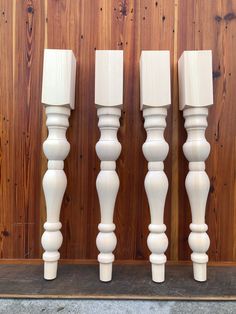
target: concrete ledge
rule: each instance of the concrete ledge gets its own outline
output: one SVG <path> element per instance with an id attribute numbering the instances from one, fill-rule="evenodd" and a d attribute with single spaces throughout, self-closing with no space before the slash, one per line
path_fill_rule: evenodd
<path id="1" fill-rule="evenodd" d="M 98 274 L 98 265 L 59 265 L 58 278 L 52 281 L 47 281 L 43 279 L 43 265 L 0 265 L 0 297 L 5 298 L 58 298 L 85 299 L 112 299 L 155 300 L 236 300 L 236 267 L 208 267 L 208 282 L 200 283 L 193 280 L 192 267 L 184 265 L 172 266 L 167 266 L 166 273 L 166 281 L 161 284 L 154 283 L 151 279 L 150 265 L 114 265 L 113 280 L 108 283 L 103 283 L 99 281 Z"/>

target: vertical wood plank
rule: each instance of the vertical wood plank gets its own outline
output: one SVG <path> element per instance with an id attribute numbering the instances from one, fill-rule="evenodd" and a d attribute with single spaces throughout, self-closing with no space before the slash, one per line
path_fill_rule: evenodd
<path id="1" fill-rule="evenodd" d="M 221 26 L 222 36 L 216 54 L 216 58 L 214 61 L 214 75 L 217 76 L 216 71 L 220 72 L 221 76 L 215 79 L 215 111 L 208 122 L 213 126 L 208 131 L 209 136 L 214 142 L 212 152 L 212 158 L 216 159 L 216 164 L 208 161 L 209 167 L 213 174 L 215 173 L 215 179 L 212 181 L 211 194 L 214 198 L 209 197 L 209 206 L 208 217 L 209 221 L 213 221 L 209 227 L 209 233 L 212 232 L 213 241 L 210 253 L 210 259 L 220 261 L 224 260 L 228 261 L 235 260 L 235 255 L 233 250 L 236 240 L 234 231 L 235 227 L 234 222 L 235 221 L 236 209 L 234 205 L 234 195 L 235 191 L 234 186 L 235 180 L 234 141 L 236 133 L 235 117 L 236 118 L 235 106 L 236 88 L 235 90 L 236 67 L 236 62 L 233 51 L 235 51 L 236 45 L 235 37 L 236 31 L 236 23 L 235 19 L 236 5 L 235 1 L 221 1 L 221 13 L 222 21 L 218 22 Z"/>
<path id="2" fill-rule="evenodd" d="M 118 259 L 137 259 L 142 258 L 142 253 L 137 246 L 137 238 L 142 230 L 138 227 L 142 208 L 140 200 L 138 200 L 137 195 L 142 196 L 142 177 L 140 178 L 143 166 L 142 162 L 143 158 L 141 148 L 142 143 L 141 139 L 143 127 L 141 123 L 139 108 L 139 67 L 140 45 L 140 38 L 139 34 L 140 30 L 139 18 L 140 12 L 140 1 L 129 0 L 131 1 L 115 1 L 112 28 L 118 27 L 118 31 L 115 40 L 116 49 L 124 49 L 124 104 L 119 132 L 119 138 L 122 145 L 122 151 L 117 166 L 121 184 L 117 200 L 117 205 L 115 215 L 115 219 L 117 223 L 117 234 L 118 242 L 116 255 Z M 136 135 L 141 134 L 141 136 Z"/>
<path id="3" fill-rule="evenodd" d="M 13 208 L 14 194 L 15 186 L 13 176 L 13 157 L 12 157 L 14 146 L 14 133 L 13 129 L 14 125 L 13 106 L 13 79 L 14 61 L 13 50 L 14 12 L 13 2 L 1 0 L 0 3 L 0 53 L 0 93 L 1 97 L 0 106 L 0 181 L 0 198 L 1 202 L 0 213 L 0 257 L 7 257 L 12 258 L 14 253 L 13 250 Z"/>
<path id="4" fill-rule="evenodd" d="M 41 85 L 42 52 L 44 41 L 44 7 L 43 3 L 27 0 L 29 1 L 16 1 L 15 33 L 14 54 L 15 61 L 14 74 L 14 97 L 13 101 L 14 137 L 14 152 L 12 158 L 12 165 L 14 173 L 15 194 L 13 206 L 14 223 L 13 228 L 14 257 L 29 258 L 38 256 L 40 248 L 40 199 L 41 187 L 40 176 L 41 154 L 42 107 L 40 103 Z"/>

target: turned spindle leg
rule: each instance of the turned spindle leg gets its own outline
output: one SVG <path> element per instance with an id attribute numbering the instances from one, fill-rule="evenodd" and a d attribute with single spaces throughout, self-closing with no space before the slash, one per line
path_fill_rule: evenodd
<path id="1" fill-rule="evenodd" d="M 45 232 L 43 233 L 41 242 L 45 252 L 43 253 L 44 267 L 44 278 L 48 280 L 56 279 L 57 271 L 58 261 L 60 257 L 59 249 L 61 246 L 63 238 L 60 230 L 62 226 L 61 222 L 59 221 L 61 206 L 67 183 L 67 179 L 64 170 L 64 162 L 70 150 L 70 145 L 66 138 L 66 131 L 69 126 L 69 118 L 71 111 L 74 107 L 75 76 L 76 62 L 72 50 L 63 50 L 45 49 L 44 54 L 43 79 L 42 90 L 42 102 L 45 106 L 47 119 L 46 124 L 48 128 L 48 136 L 43 145 L 44 153 L 48 160 L 48 169 L 45 174 L 43 180 L 43 187 L 46 204 L 46 221 L 44 225 Z"/>
<path id="2" fill-rule="evenodd" d="M 151 218 L 151 223 L 149 226 L 150 233 L 147 240 L 149 250 L 153 253 L 150 256 L 150 261 L 152 264 L 152 279 L 156 282 L 163 282 L 165 278 L 165 271 L 166 255 L 164 254 L 168 246 L 168 240 L 165 233 L 166 227 L 163 221 L 164 217 L 164 213 L 165 201 L 168 188 L 168 180 L 163 170 L 164 168 L 164 161 L 168 153 L 169 147 L 164 138 L 163 133 L 166 126 L 166 122 L 165 120 L 167 113 L 167 108 L 149 108 L 143 110 L 143 115 L 145 119 L 145 123 L 144 126 L 147 132 L 147 137 L 146 141 L 143 145 L 143 152 L 148 162 L 148 172 L 145 178 L 145 188 L 149 203 Z"/>
<path id="3" fill-rule="evenodd" d="M 45 251 L 43 255 L 44 265 L 44 278 L 49 280 L 56 278 L 57 272 L 57 266 L 60 255 L 58 251 L 62 243 L 62 235 L 60 231 L 62 225 L 59 220 L 61 206 L 67 183 L 67 179 L 64 170 L 64 161 L 68 154 L 70 149 L 70 145 L 67 140 L 65 134 L 69 125 L 68 118 L 70 114 L 70 109 L 66 107 L 49 106 L 46 107 L 47 125 L 49 132 L 48 138 L 46 140 L 43 145 L 43 149 L 48 161 L 48 169 L 43 178 L 43 188 L 46 202 L 47 220 L 44 226 L 45 231 L 42 237 L 42 245 Z"/>
<path id="4" fill-rule="evenodd" d="M 188 135 L 187 141 L 183 146 L 184 155 L 189 162 L 189 172 L 186 178 L 185 183 L 186 188 L 191 208 L 192 218 L 192 222 L 190 225 L 191 232 L 188 239 L 190 247 L 193 252 L 191 256 L 193 263 L 194 278 L 198 281 L 205 281 L 207 277 L 206 266 L 208 261 L 208 257 L 206 253 L 209 248 L 210 242 L 209 238 L 206 232 L 208 228 L 205 222 L 205 209 L 210 186 L 209 179 L 205 171 L 205 161 L 208 157 L 210 152 L 210 145 L 205 138 L 205 130 L 207 126 L 207 122 L 208 108 L 191 108 L 189 109 L 184 109 L 183 113 L 185 120 L 185 125 Z"/>
<path id="5" fill-rule="evenodd" d="M 116 170 L 116 162 L 121 152 L 121 145 L 117 138 L 117 134 L 120 124 L 119 119 L 121 115 L 121 109 L 123 101 L 123 51 L 117 50 L 96 50 L 95 75 L 95 103 L 97 106 L 97 113 L 99 120 L 98 125 L 101 135 L 96 147 L 96 152 L 101 162 L 100 169 L 96 182 L 96 186 L 100 205 L 101 221 L 98 226 L 99 232 L 96 241 L 97 248 L 101 252 L 98 256 L 100 275 L 100 281 L 107 282 L 112 279 L 112 264 L 114 260 L 114 256 L 113 252 L 117 243 L 115 232 L 115 225 L 113 221 L 114 208 L 119 187 L 119 179 Z"/>
<path id="6" fill-rule="evenodd" d="M 185 180 L 185 184 L 191 208 L 192 220 L 190 227 L 191 232 L 188 239 L 189 245 L 192 251 L 191 258 L 193 266 L 194 279 L 198 281 L 207 281 L 207 269 L 208 255 L 206 254 L 210 245 L 210 239 L 206 232 L 208 228 L 205 222 L 205 216 L 206 206 L 210 185 L 209 179 L 205 171 L 205 161 L 208 157 L 210 152 L 210 146 L 205 137 L 205 132 L 207 125 L 208 107 L 213 104 L 212 62 L 212 56 L 211 51 L 185 51 L 182 55 L 178 63 L 179 80 L 180 110 L 183 110 L 183 115 L 185 119 L 185 126 L 187 133 L 187 139 L 183 147 L 183 151 L 185 156 L 189 162 L 189 171 Z"/>
<path id="7" fill-rule="evenodd" d="M 147 133 L 147 137 L 143 147 L 143 152 L 145 157 L 148 162 L 148 171 L 144 183 L 149 205 L 151 218 L 151 223 L 148 228 L 150 232 L 147 241 L 148 247 L 151 252 L 150 259 L 152 267 L 152 281 L 160 283 L 165 280 L 165 269 L 166 257 L 165 252 L 168 246 L 168 239 L 165 233 L 166 229 L 164 222 L 164 210 L 166 197 L 168 189 L 168 180 L 164 170 L 164 161 L 167 156 L 169 148 L 168 144 L 164 138 L 164 132 L 166 125 L 167 108 L 171 102 L 170 85 L 170 58 L 169 51 L 142 51 L 140 62 L 140 76 L 141 98 L 141 110 L 143 110 L 143 116 L 145 120 L 144 126 Z"/>
<path id="8" fill-rule="evenodd" d="M 97 247 L 100 252 L 98 256 L 98 260 L 100 264 L 100 281 L 110 281 L 112 277 L 112 263 L 114 259 L 113 251 L 116 246 L 117 240 L 114 232 L 115 228 L 113 221 L 114 208 L 119 186 L 119 179 L 115 169 L 116 169 L 116 161 L 120 154 L 121 150 L 121 145 L 117 139 L 117 131 L 119 127 L 119 119 L 121 115 L 121 109 L 117 108 L 111 108 L 107 107 L 98 109 L 99 127 L 101 134 L 99 141 L 96 145 L 96 151 L 101 163 L 101 170 L 97 178 L 96 185 L 99 199 L 101 215 L 101 222 L 98 227 L 99 231 L 96 241 Z"/>

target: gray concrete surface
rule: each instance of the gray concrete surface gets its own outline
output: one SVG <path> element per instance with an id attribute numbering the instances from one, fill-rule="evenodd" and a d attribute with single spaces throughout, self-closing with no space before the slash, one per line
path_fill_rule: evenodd
<path id="1" fill-rule="evenodd" d="M 100 300 L 52 300 L 6 299 L 0 299 L 0 313 L 19 314 L 38 314 L 36 313 L 51 314 L 56 313 L 63 314 L 67 313 L 90 314 L 132 314 L 132 313 L 139 314 L 157 313 L 160 314 L 172 314 L 179 313 L 183 314 L 187 313 L 196 314 L 231 314 L 236 313 L 236 302 L 209 302 L 167 301 L 144 301 Z"/>

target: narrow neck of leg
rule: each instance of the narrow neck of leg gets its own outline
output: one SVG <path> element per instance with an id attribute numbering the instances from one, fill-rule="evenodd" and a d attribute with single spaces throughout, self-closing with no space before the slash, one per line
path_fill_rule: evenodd
<path id="1" fill-rule="evenodd" d="M 69 125 L 70 108 L 63 106 L 47 106 L 46 109 L 47 120 L 46 123 L 49 132 L 48 136 L 43 145 L 43 149 L 46 156 L 48 160 L 57 160 L 64 161 L 68 154 L 70 149 L 70 145 L 66 138 L 66 132 Z"/>
<path id="2" fill-rule="evenodd" d="M 100 138 L 96 146 L 96 152 L 99 158 L 103 162 L 112 161 L 116 161 L 120 154 L 121 150 L 121 145 L 117 138 L 117 132 L 120 125 L 119 119 L 121 115 L 121 108 L 104 107 L 106 108 L 99 108 L 98 111 L 99 122 L 98 124 L 101 134 Z"/>
<path id="3" fill-rule="evenodd" d="M 183 147 L 184 154 L 187 159 L 192 165 L 192 169 L 194 170 L 193 162 L 204 162 L 208 158 L 210 151 L 210 146 L 205 137 L 205 131 L 208 124 L 207 122 L 208 108 L 191 108 L 185 109 L 183 113 L 185 120 L 185 127 L 188 135 L 186 142 Z M 204 167 L 199 165 L 199 170 Z"/>
<path id="4" fill-rule="evenodd" d="M 64 106 L 47 106 L 45 112 L 46 110 L 47 119 L 46 123 L 47 127 L 63 127 L 67 128 L 69 127 L 69 123 L 68 119 L 70 115 L 71 110 L 68 107 Z"/>
<path id="5" fill-rule="evenodd" d="M 207 120 L 208 112 L 208 108 L 189 108 L 184 110 L 183 114 L 185 119 L 185 123 L 184 125 L 188 133 L 188 140 L 198 140 L 204 138 L 205 138 L 205 131 L 208 125 Z"/>
<path id="6" fill-rule="evenodd" d="M 143 152 L 145 157 L 148 162 L 162 162 L 166 157 L 168 153 L 169 147 L 167 143 L 164 138 L 164 132 L 166 125 L 167 108 L 146 108 L 143 110 L 143 114 L 145 121 L 144 126 L 146 130 L 147 136 L 145 143 L 143 145 Z"/>
<path id="7" fill-rule="evenodd" d="M 166 120 L 167 112 L 167 108 L 163 108 L 161 107 L 159 108 L 147 108 L 143 109 L 143 116 L 145 120 L 144 126 L 146 130 L 149 129 L 155 129 L 160 128 L 158 129 L 164 130 L 166 126 Z"/>

